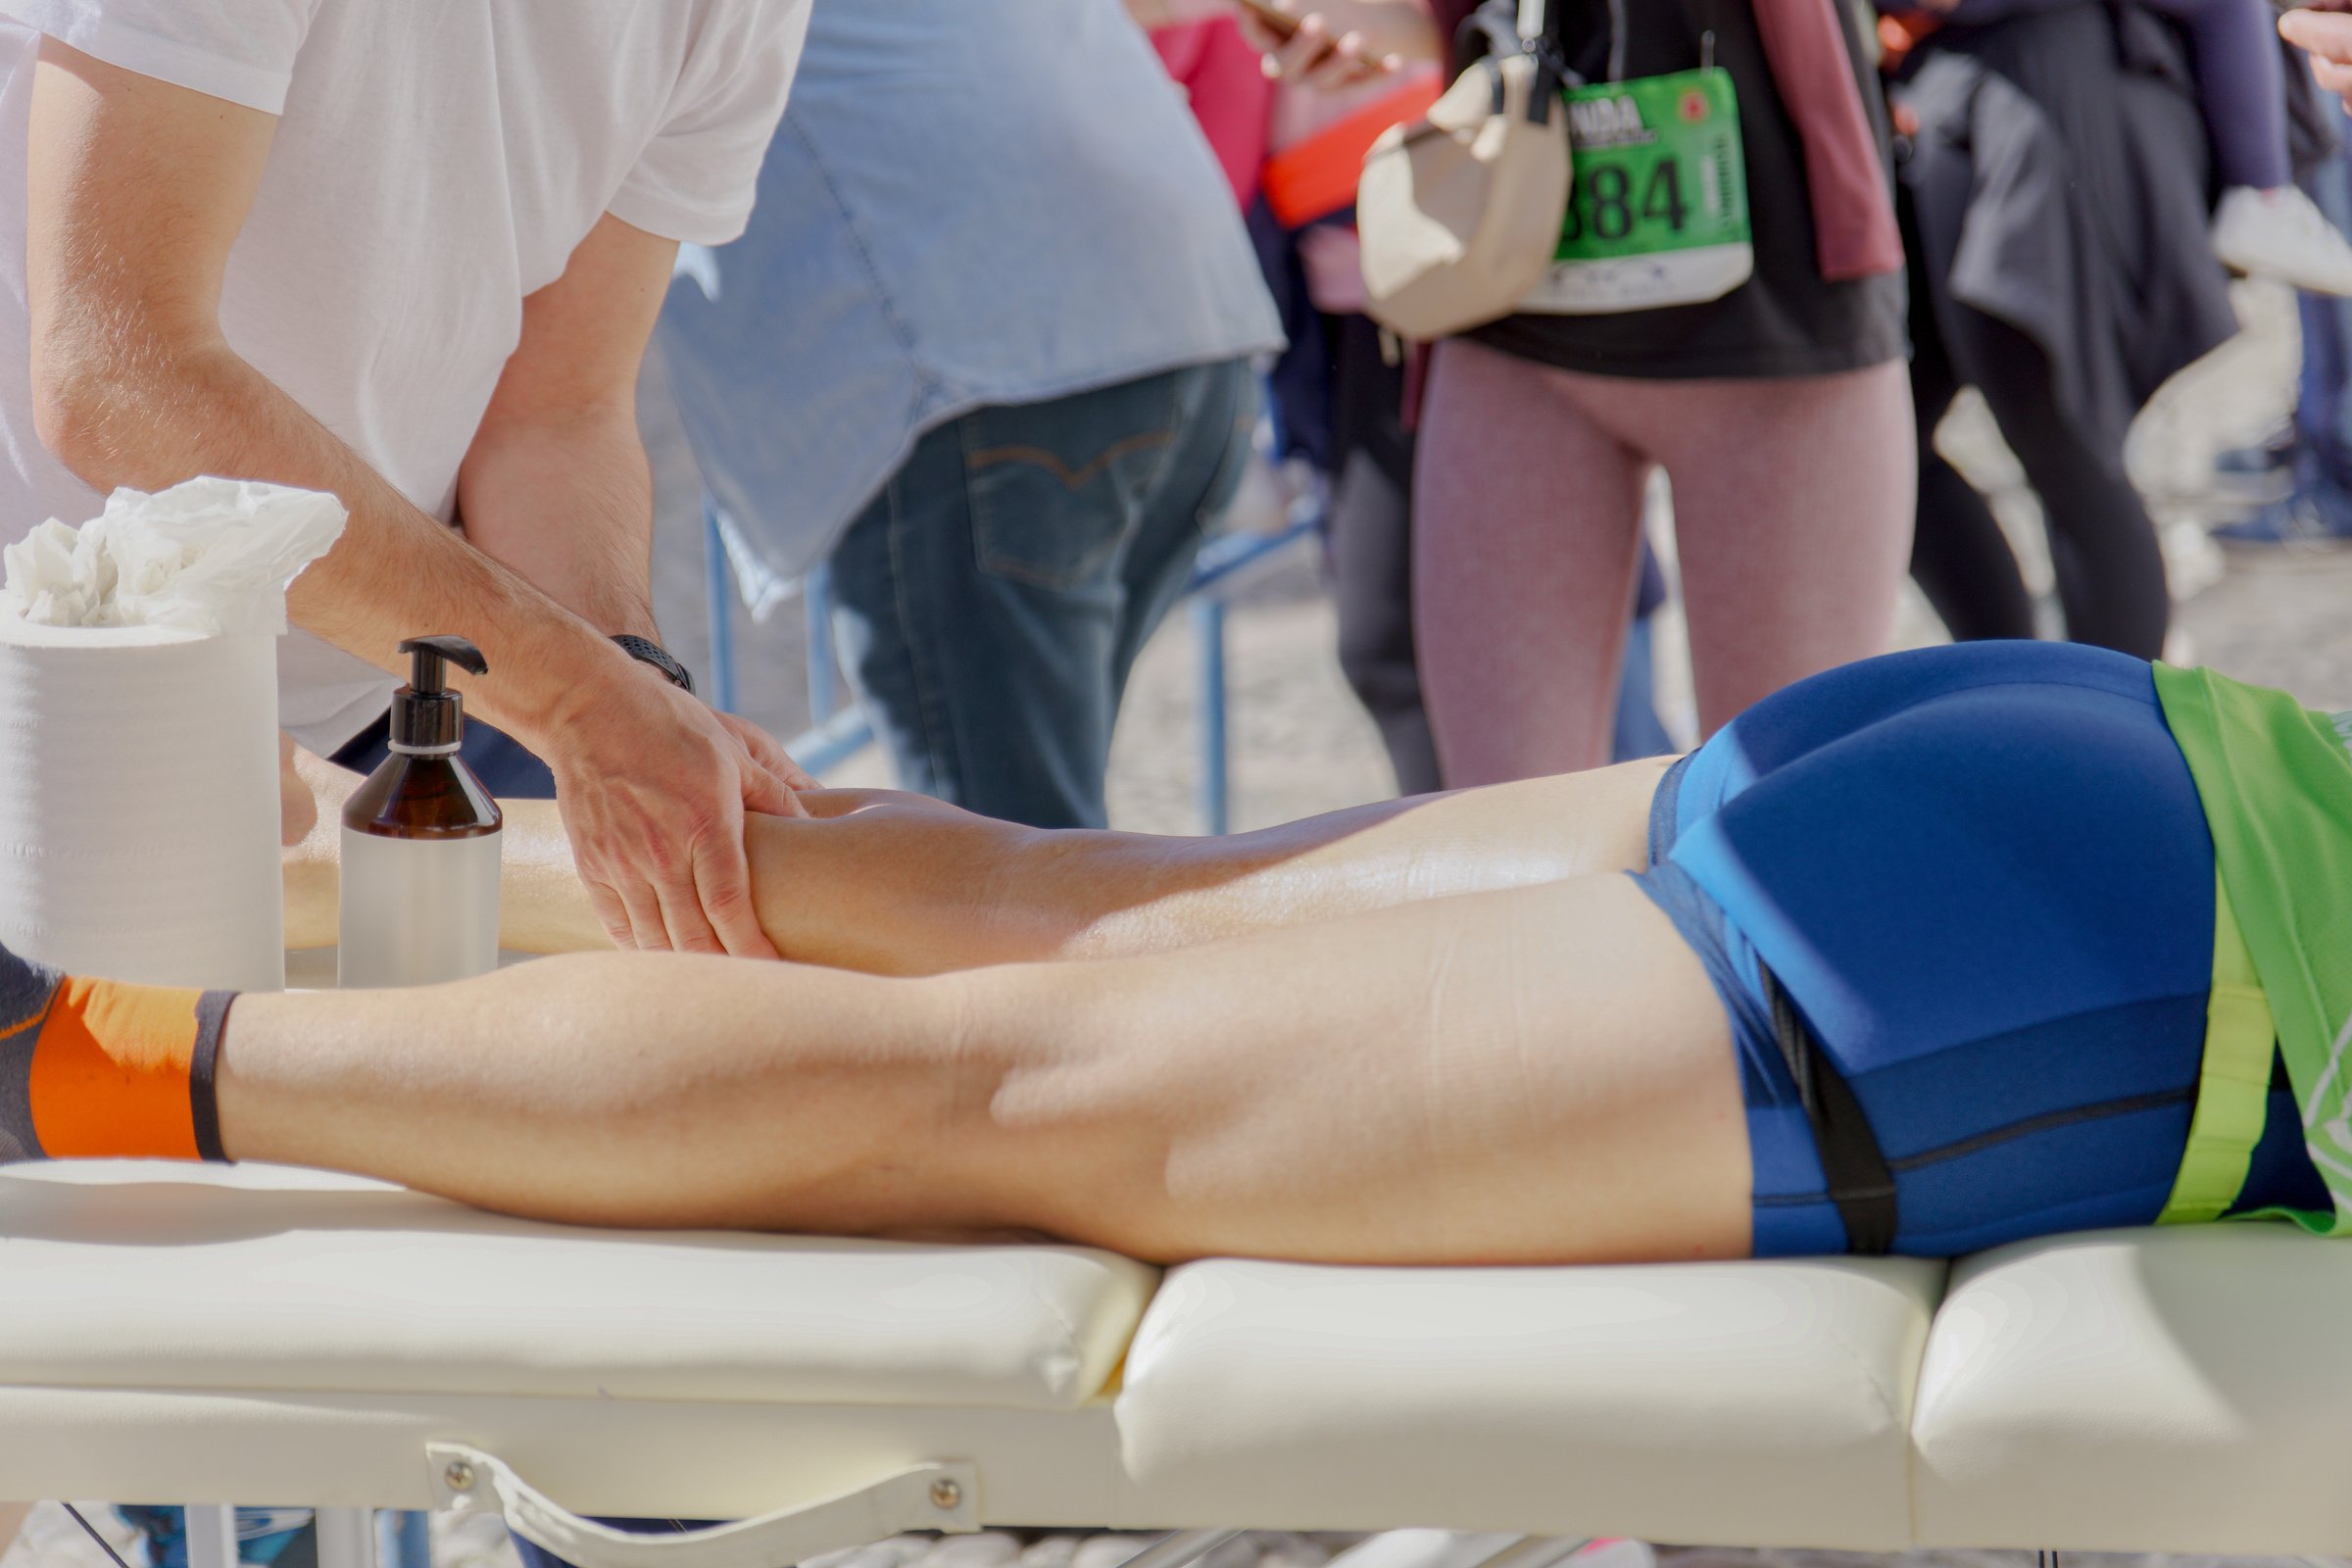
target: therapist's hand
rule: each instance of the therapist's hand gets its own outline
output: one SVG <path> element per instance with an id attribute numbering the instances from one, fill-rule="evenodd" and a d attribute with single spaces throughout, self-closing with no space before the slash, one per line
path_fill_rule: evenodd
<path id="1" fill-rule="evenodd" d="M 645 665 L 626 661 L 626 667 L 570 706 L 545 750 L 576 863 L 599 918 L 617 947 L 774 958 L 779 956 L 757 919 L 744 842 L 746 811 L 805 817 L 795 791 L 815 785 L 772 738 L 741 719 L 720 715 Z"/>
<path id="2" fill-rule="evenodd" d="M 2310 53 L 2315 75 L 2322 86 L 2341 97 L 2352 108 L 2352 0 L 2319 0 L 2280 18 L 2279 28 L 2285 39 Z"/>

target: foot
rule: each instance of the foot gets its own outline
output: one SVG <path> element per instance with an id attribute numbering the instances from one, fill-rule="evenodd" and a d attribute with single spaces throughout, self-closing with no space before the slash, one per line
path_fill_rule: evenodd
<path id="1" fill-rule="evenodd" d="M 14 1047 L 21 1043 L 28 1051 L 63 977 L 59 971 L 18 956 L 0 945 L 0 1047 Z"/>
<path id="2" fill-rule="evenodd" d="M 2352 544 L 2352 500 L 2331 487 L 2302 488 L 2285 498 L 2261 509 L 2242 521 L 2214 528 L 2211 535 L 2224 546 L 2244 550 L 2327 551 Z"/>
<path id="3" fill-rule="evenodd" d="M 0 1164 L 41 1157 L 40 1146 L 31 1133 L 29 1076 L 34 1048 L 63 976 L 54 970 L 21 957 L 0 945 Z"/>
<path id="4" fill-rule="evenodd" d="M 212 1077 L 233 994 L 71 977 L 0 948 L 0 1163 L 61 1157 L 222 1159 Z M 31 1087 L 37 1079 L 46 1086 L 37 1101 Z"/>
<path id="5" fill-rule="evenodd" d="M 2235 186 L 2225 192 L 2214 219 L 2211 242 L 2224 265 L 2248 275 L 2276 279 L 2310 292 L 2352 297 L 2352 244 L 2301 191 L 2288 187 L 2267 190 Z"/>

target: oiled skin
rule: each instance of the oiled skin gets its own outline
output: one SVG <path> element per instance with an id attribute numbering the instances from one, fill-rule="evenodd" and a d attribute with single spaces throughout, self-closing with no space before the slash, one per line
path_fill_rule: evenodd
<path id="1" fill-rule="evenodd" d="M 219 1087 L 224 1141 L 231 1155 L 355 1170 L 509 1211 L 573 1221 L 847 1233 L 1038 1232 L 1165 1260 L 1218 1253 L 1411 1264 L 1744 1256 L 1749 1245 L 1747 1146 L 1726 1022 L 1696 959 L 1633 883 L 1660 764 L 1375 807 L 1228 841 L 1032 833 L 902 796 L 811 795 L 811 820 L 756 819 L 750 846 L 760 912 L 788 964 L 653 955 L 564 956 L 458 986 L 401 993 L 245 998 L 231 1015 Z M 562 837 L 543 808 L 511 813 L 506 937 L 524 950 L 601 945 L 601 932 L 560 863 Z M 331 876 L 317 854 L 295 858 L 297 927 L 332 906 Z"/>

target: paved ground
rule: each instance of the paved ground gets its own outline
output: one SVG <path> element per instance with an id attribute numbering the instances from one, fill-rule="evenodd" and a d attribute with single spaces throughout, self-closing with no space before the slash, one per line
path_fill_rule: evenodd
<path id="1" fill-rule="evenodd" d="M 2288 407 L 2295 358 L 2291 310 L 2282 296 L 2251 288 L 2240 297 L 2249 332 L 2166 391 L 2135 432 L 2132 471 L 2164 515 L 2180 607 L 2179 657 L 2197 659 L 2251 680 L 2286 686 L 2317 706 L 2352 709 L 2352 554 L 2228 562 L 2204 539 L 2204 525 L 2226 509 L 2207 483 L 2213 452 L 2254 438 Z M 1275 821 L 1386 796 L 1394 787 L 1371 727 L 1350 701 L 1332 656 L 1333 622 L 1308 557 L 1285 564 L 1244 597 L 1232 625 L 1236 810 L 1242 826 Z M 1178 616 L 1145 655 L 1117 739 L 1111 793 L 1118 823 L 1149 831 L 1193 832 L 1195 717 L 1189 630 Z M 691 466 L 673 426 L 653 430 L 662 500 L 661 605 L 665 631 L 690 663 L 704 664 L 702 561 Z M 780 735 L 805 724 L 803 634 L 795 606 L 764 626 L 743 628 L 748 709 Z M 1066 1538 L 1025 1549 L 1009 1537 L 988 1535 L 932 1554 L 896 1550 L 843 1568 L 1108 1568 L 1134 1542 Z M 1945 433 L 1945 447 L 1988 490 L 2045 586 L 2034 502 L 1980 416 L 1962 410 Z M 1825 1553 L 1690 1551 L 1662 1552 L 1666 1568 L 2022 1568 L 2023 1553 L 1922 1553 L 1894 1559 Z M 0 1568 L 110 1568 L 103 1556 L 55 1505 L 44 1505 Z M 436 1520 L 436 1568 L 514 1568 L 514 1559 L 494 1520 Z M 1331 1544 L 1287 1536 L 1259 1538 L 1223 1555 L 1213 1568 L 1318 1568 Z M 2225 1559 L 2069 1557 L 2080 1568 L 2218 1568 Z M 1676 689 L 1679 654 L 1666 649 L 1669 721 L 1688 725 L 1688 688 Z M 1904 639 L 1923 644 L 1941 635 L 1920 603 L 1906 613 Z M 846 767 L 836 780 L 881 781 L 870 757 Z M 2238 1559 L 2244 1567 L 2300 1560 Z"/>

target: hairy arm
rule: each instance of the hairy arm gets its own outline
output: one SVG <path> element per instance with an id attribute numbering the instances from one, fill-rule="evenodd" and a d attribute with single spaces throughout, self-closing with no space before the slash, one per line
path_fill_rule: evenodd
<path id="1" fill-rule="evenodd" d="M 656 635 L 652 605 L 652 479 L 635 416 L 637 372 L 667 285 L 677 245 L 607 215 L 574 252 L 563 276 L 525 299 L 520 345 L 509 361 L 460 474 L 460 512 L 468 540 L 489 556 L 508 564 L 592 626 L 610 634 Z"/>
<path id="2" fill-rule="evenodd" d="M 650 525 L 642 451 L 617 431 L 652 317 L 664 244 L 610 220 L 582 243 L 567 273 L 526 308 L 525 338 L 465 477 L 474 524 L 510 561 L 503 563 L 413 506 L 361 458 L 231 348 L 219 318 L 229 252 L 250 211 L 276 125 L 273 118 L 106 65 L 53 41 L 44 42 L 33 93 L 27 215 L 32 390 L 41 440 L 93 488 L 161 488 L 201 473 L 273 481 L 336 494 L 352 514 L 342 541 L 296 583 L 289 605 L 298 623 L 387 668 L 398 668 L 397 641 L 420 631 L 461 631 L 481 646 L 493 674 L 468 686 L 471 710 L 512 731 L 546 759 L 558 778 L 571 849 L 605 929 L 637 945 L 773 956 L 751 906 L 742 829 L 747 809 L 791 814 L 805 778 L 768 736 L 713 713 L 626 656 L 584 614 L 649 628 L 645 541 Z M 569 609 L 524 577 L 544 572 Z"/>
<path id="3" fill-rule="evenodd" d="M 806 794 L 809 818 L 752 817 L 747 841 L 757 908 L 770 940 L 788 959 L 880 974 L 927 974 L 1022 961 L 1133 956 L 1439 898 L 1638 868 L 1645 862 L 1647 810 L 1663 762 L 1645 762 L 1562 778 L 1366 807 L 1227 839 L 1034 830 L 984 818 L 925 798 L 872 790 Z M 563 853 L 561 829 L 546 802 L 507 802 L 501 941 L 514 952 L 590 952 L 610 945 Z M 288 947 L 325 947 L 334 941 L 339 807 L 356 781 L 342 770 L 305 759 L 303 767 L 321 792 L 320 825 L 287 860 Z"/>
<path id="4" fill-rule="evenodd" d="M 36 424 L 44 444 L 91 487 L 160 489 L 201 473 L 266 479 L 338 495 L 352 515 L 344 539 L 298 581 L 289 604 L 298 622 L 387 669 L 398 666 L 397 640 L 429 625 L 462 624 L 503 675 L 472 698 L 478 711 L 526 735 L 549 728 L 568 694 L 551 672 L 624 661 L 586 625 L 406 500 L 368 464 L 230 348 L 218 313 L 229 252 L 251 207 L 275 129 L 274 118 L 107 65 L 48 39 L 35 74 L 27 194 L 27 270 Z"/>

